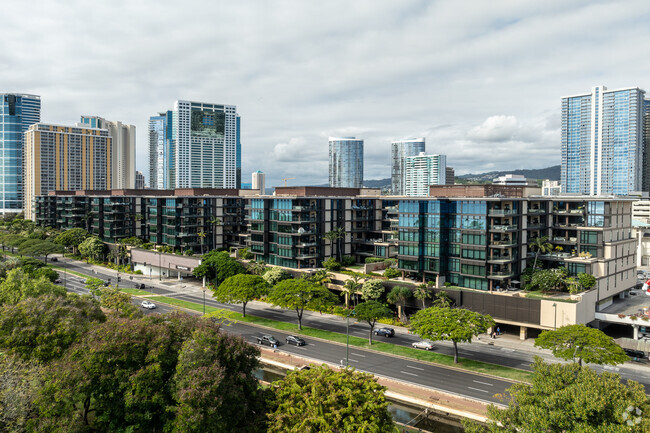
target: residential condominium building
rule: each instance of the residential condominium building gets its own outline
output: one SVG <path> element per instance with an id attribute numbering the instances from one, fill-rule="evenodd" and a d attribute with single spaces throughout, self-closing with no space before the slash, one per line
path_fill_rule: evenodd
<path id="1" fill-rule="evenodd" d="M 442 185 L 446 184 L 446 155 L 427 155 L 421 152 L 418 156 L 404 157 L 405 164 L 404 177 L 404 195 L 411 196 L 427 196 L 429 193 L 429 185 Z"/>
<path id="2" fill-rule="evenodd" d="M 401 195 L 405 194 L 405 158 L 407 157 L 420 155 L 421 153 L 425 152 L 425 138 L 416 138 L 397 141 L 393 141 L 391 144 L 391 187 L 393 195 Z"/>
<path id="3" fill-rule="evenodd" d="M 363 184 L 364 148 L 364 142 L 353 137 L 341 137 L 343 138 L 329 137 L 329 186 L 332 188 L 361 188 Z"/>
<path id="4" fill-rule="evenodd" d="M 261 195 L 265 195 L 265 174 L 261 171 L 257 171 L 253 173 L 252 174 L 252 180 L 251 189 L 259 191 L 260 196 Z"/>
<path id="5" fill-rule="evenodd" d="M 108 189 L 131 189 L 135 188 L 135 173 L 136 129 L 134 125 L 128 125 L 118 121 L 108 121 L 102 117 L 94 116 L 81 116 L 80 122 L 77 126 L 84 128 L 90 128 L 107 129 L 111 139 L 111 150 L 110 154 L 111 162 L 111 184 Z"/>
<path id="6" fill-rule="evenodd" d="M 591 93 L 562 97 L 561 187 L 563 193 L 572 193 L 592 195 L 626 195 L 643 189 L 644 161 L 644 145 L 643 141 L 644 121 L 644 101 L 645 91 L 638 88 L 629 88 L 610 90 L 603 86 L 592 87 Z"/>
<path id="7" fill-rule="evenodd" d="M 25 219 L 36 219 L 33 208 L 36 197 L 57 190 L 108 190 L 112 182 L 112 140 L 107 129 L 99 129 L 87 127 L 75 127 L 38 123 L 30 126 L 25 135 L 25 177 L 24 200 Z"/>
<path id="8" fill-rule="evenodd" d="M 40 121 L 41 101 L 40 96 L 16 93 L 0 93 L 0 146 L 2 153 L 0 160 L 0 213 L 18 213 L 22 211 L 24 198 L 23 193 L 24 185 L 23 181 L 24 167 L 24 136 L 29 126 Z"/>
<path id="9" fill-rule="evenodd" d="M 174 103 L 174 109 L 150 118 L 149 127 L 150 181 L 152 188 L 239 188 L 241 184 L 241 160 L 240 119 L 235 106 L 179 100 Z"/>
<path id="10" fill-rule="evenodd" d="M 145 188 L 145 178 L 142 172 L 140 171 L 136 171 L 135 176 L 135 189 L 141 190 Z"/>

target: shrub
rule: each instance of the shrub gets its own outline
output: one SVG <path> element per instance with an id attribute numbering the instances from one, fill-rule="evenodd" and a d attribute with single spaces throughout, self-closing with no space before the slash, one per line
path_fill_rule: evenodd
<path id="1" fill-rule="evenodd" d="M 194 253 L 192 249 L 188 249 L 184 251 L 183 250 L 183 255 L 188 256 L 192 256 Z"/>
<path id="2" fill-rule="evenodd" d="M 398 262 L 397 259 L 393 258 L 383 259 L 384 264 L 388 266 L 393 266 L 397 265 Z"/>
<path id="3" fill-rule="evenodd" d="M 369 257 L 365 258 L 365 263 L 369 264 L 370 263 L 375 263 L 382 262 L 385 260 L 382 258 L 372 257 Z"/>
<path id="4" fill-rule="evenodd" d="M 133 273 L 137 275 L 143 275 L 143 274 L 142 270 L 138 270 L 140 269 L 136 270 Z"/>
<path id="5" fill-rule="evenodd" d="M 341 264 L 334 259 L 334 258 L 330 257 L 322 263 L 323 267 L 327 269 L 329 271 L 339 271 L 341 268 Z"/>
<path id="6" fill-rule="evenodd" d="M 401 274 L 402 273 L 398 270 L 393 268 L 389 268 L 385 270 L 383 275 L 389 279 L 399 277 Z"/>
<path id="7" fill-rule="evenodd" d="M 238 257 L 247 260 L 251 260 L 254 258 L 254 254 L 249 251 L 248 248 L 243 248 L 238 251 Z"/>
<path id="8" fill-rule="evenodd" d="M 345 266 L 350 266 L 355 264 L 355 260 L 354 257 L 350 256 L 343 256 L 341 262 L 342 265 Z"/>

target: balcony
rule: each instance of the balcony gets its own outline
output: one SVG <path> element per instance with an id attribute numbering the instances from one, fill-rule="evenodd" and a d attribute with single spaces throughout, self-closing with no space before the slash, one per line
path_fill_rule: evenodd
<path id="1" fill-rule="evenodd" d="M 504 264 L 513 262 L 517 260 L 516 256 L 512 255 L 495 255 L 493 256 L 488 258 L 488 263 L 493 264 Z"/>
<path id="2" fill-rule="evenodd" d="M 517 210 L 503 209 L 490 209 L 488 213 L 489 216 L 502 216 L 515 215 L 519 212 Z"/>
<path id="3" fill-rule="evenodd" d="M 497 271 L 495 272 L 491 272 L 488 276 L 487 278 L 492 279 L 497 279 L 501 280 L 514 277 L 516 272 L 512 271 Z"/>
<path id="4" fill-rule="evenodd" d="M 295 246 L 299 248 L 314 247 L 318 245 L 318 243 L 316 242 L 311 242 L 309 243 L 299 243 L 295 245 Z"/>
<path id="5" fill-rule="evenodd" d="M 309 259 L 318 258 L 318 253 L 314 252 L 312 253 L 306 253 L 300 254 L 294 257 L 298 260 L 304 260 Z"/>
<path id="6" fill-rule="evenodd" d="M 550 240 L 554 243 L 564 244 L 568 244 L 572 245 L 577 243 L 577 237 L 567 237 L 569 238 L 561 237 L 554 237 Z"/>
<path id="7" fill-rule="evenodd" d="M 495 224 L 490 227 L 491 232 L 492 231 L 515 231 L 519 228 L 517 225 L 499 225 Z"/>
<path id="8" fill-rule="evenodd" d="M 533 224 L 529 224 L 527 227 L 527 230 L 538 230 L 543 229 L 547 227 L 545 224 L 537 223 Z"/>
<path id="9" fill-rule="evenodd" d="M 546 212 L 546 210 L 542 208 L 531 208 L 526 212 L 529 214 L 545 214 Z"/>
<path id="10" fill-rule="evenodd" d="M 515 246 L 518 244 L 517 241 L 513 240 L 502 240 L 498 241 L 494 241 L 489 244 L 490 247 L 503 248 L 510 248 Z"/>

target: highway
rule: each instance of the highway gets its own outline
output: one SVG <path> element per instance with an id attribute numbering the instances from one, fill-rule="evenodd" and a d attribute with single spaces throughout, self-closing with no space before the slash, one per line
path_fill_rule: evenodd
<path id="1" fill-rule="evenodd" d="M 498 403 L 493 394 L 502 393 L 513 383 L 506 380 L 488 378 L 484 376 L 382 354 L 350 347 L 349 364 L 359 370 L 488 402 Z M 528 370 L 533 357 L 530 353 L 502 347 L 479 344 L 464 344 L 459 346 L 459 357 Z M 345 346 L 313 339 L 306 347 L 281 345 L 279 350 L 310 357 L 314 361 L 338 364 L 345 359 Z M 304 311 L 303 326 L 346 334 L 346 321 L 339 318 L 334 319 L 311 312 Z M 267 304 L 251 302 L 247 307 L 247 314 L 279 321 L 297 323 L 295 311 L 270 308 Z M 204 302 L 201 294 L 180 294 L 156 280 L 146 280 L 139 278 L 137 284 L 144 280 L 147 290 L 156 295 L 162 295 L 197 303 Z M 283 342 L 287 334 L 274 330 L 270 332 L 265 329 L 242 323 L 237 323 L 228 327 L 224 327 L 224 331 L 242 335 L 246 340 L 256 344 L 255 337 L 264 333 L 270 333 Z M 614 371 L 624 379 L 637 380 L 650 390 L 650 372 L 640 375 L 638 371 L 621 367 L 604 367 L 594 366 L 597 371 Z M 109 270 L 92 272 L 86 264 L 65 260 L 68 269 L 106 280 L 116 281 L 117 273 Z M 372 337 L 385 342 L 406 346 L 420 339 L 414 335 L 399 333 L 393 338 Z M 369 328 L 367 324 L 350 320 L 350 335 L 367 339 Z M 214 301 L 209 293 L 205 300 L 206 305 L 241 312 L 241 305 L 222 304 Z M 68 290 L 84 292 L 79 278 L 68 275 Z M 450 344 L 435 342 L 435 350 L 441 353 L 454 355 Z M 122 275 L 121 287 L 134 287 L 136 283 Z M 158 312 L 163 313 L 174 309 L 158 304 Z"/>

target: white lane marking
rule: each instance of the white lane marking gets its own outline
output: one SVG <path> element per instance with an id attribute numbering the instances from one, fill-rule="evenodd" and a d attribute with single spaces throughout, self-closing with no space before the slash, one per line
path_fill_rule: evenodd
<path id="1" fill-rule="evenodd" d="M 479 384 L 490 386 L 493 386 L 493 384 L 479 381 L 475 380 L 472 381 Z"/>
<path id="2" fill-rule="evenodd" d="M 356 334 L 367 335 L 367 333 L 362 331 L 351 331 L 351 333 Z"/>
<path id="3" fill-rule="evenodd" d="M 362 354 L 356 353 L 350 353 L 355 356 L 364 357 L 364 358 L 367 356 Z"/>
<path id="4" fill-rule="evenodd" d="M 514 349 L 506 348 L 501 348 L 501 351 L 508 352 L 508 353 L 512 352 L 516 352 L 515 351 Z"/>
<path id="5" fill-rule="evenodd" d="M 415 376 L 417 377 L 418 375 L 414 373 L 403 371 L 399 371 L 402 373 L 408 375 Z"/>
<path id="6" fill-rule="evenodd" d="M 353 359 L 349 359 L 350 362 L 354 362 L 358 363 L 360 361 Z"/>
<path id="7" fill-rule="evenodd" d="M 417 367 L 409 365 L 406 365 L 407 368 L 410 368 L 415 369 L 420 371 L 424 371 L 424 369 L 422 368 Z"/>
<path id="8" fill-rule="evenodd" d="M 468 387 L 468 389 L 472 389 L 473 390 L 482 392 L 486 393 L 490 392 L 489 391 L 476 388 L 470 387 Z"/>

